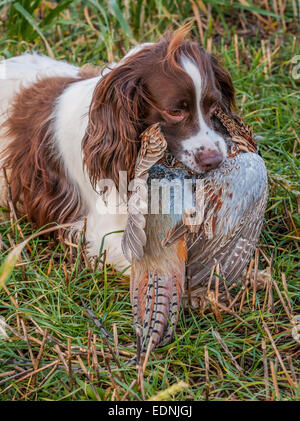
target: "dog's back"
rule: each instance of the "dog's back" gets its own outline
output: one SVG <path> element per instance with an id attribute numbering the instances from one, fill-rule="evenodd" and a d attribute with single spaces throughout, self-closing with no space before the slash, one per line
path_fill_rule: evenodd
<path id="1" fill-rule="evenodd" d="M 43 77 L 60 76 L 73 77 L 77 77 L 78 73 L 78 68 L 64 62 L 54 60 L 48 57 L 36 54 L 25 54 L 20 56 L 5 60 L 0 63 L 0 154 L 2 155 L 8 145 L 10 140 L 6 133 L 6 129 L 3 125 L 9 117 L 11 106 L 14 100 L 15 95 L 17 95 L 21 87 L 27 87 L 36 82 L 38 78 Z M 2 168 L 3 159 L 0 158 L 0 205 L 6 205 L 6 185 Z"/>

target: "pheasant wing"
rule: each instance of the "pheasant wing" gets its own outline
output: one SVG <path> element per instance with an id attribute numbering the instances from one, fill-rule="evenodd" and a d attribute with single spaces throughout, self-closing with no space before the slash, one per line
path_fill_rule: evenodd
<path id="1" fill-rule="evenodd" d="M 245 266 L 256 245 L 261 230 L 267 198 L 267 177 L 264 162 L 257 154 L 251 153 L 239 154 L 235 159 L 230 161 L 231 170 L 229 174 L 222 174 L 222 170 L 214 175 L 210 181 L 213 186 L 214 192 L 219 192 L 217 199 L 215 194 L 208 197 L 206 216 L 205 220 L 197 236 L 190 235 L 188 241 L 188 251 L 191 276 L 190 287 L 194 288 L 203 284 L 208 279 L 212 266 L 219 263 L 224 278 L 229 282 L 237 278 Z"/>
<path id="2" fill-rule="evenodd" d="M 122 250 L 125 257 L 131 262 L 131 256 L 138 260 L 142 259 L 144 252 L 144 247 L 146 244 L 146 236 L 144 231 L 145 225 L 145 215 L 148 209 L 148 189 L 147 184 L 148 174 L 148 170 L 163 157 L 167 144 L 165 139 L 160 130 L 159 124 L 154 124 L 145 130 L 141 136 L 141 147 L 136 161 L 135 172 L 135 176 L 132 187 L 132 194 L 129 200 L 128 207 L 128 218 L 122 241 Z"/>
<path id="3" fill-rule="evenodd" d="M 196 213 L 186 212 L 182 220 L 169 230 L 163 242 L 163 246 L 170 246 L 183 234 L 188 244 L 188 264 L 191 274 L 190 287 L 197 287 L 206 282 L 210 274 L 212 266 L 219 263 L 223 270 L 223 274 L 228 281 L 235 279 L 244 267 L 255 247 L 261 229 L 267 197 L 267 179 L 265 166 L 263 160 L 255 153 L 240 154 L 235 158 L 226 160 L 218 170 L 210 173 L 204 180 L 199 180 L 199 187 L 196 191 Z"/>

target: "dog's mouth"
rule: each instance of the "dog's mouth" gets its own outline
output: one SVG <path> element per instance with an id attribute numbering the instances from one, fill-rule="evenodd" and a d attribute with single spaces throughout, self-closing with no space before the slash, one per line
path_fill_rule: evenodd
<path id="1" fill-rule="evenodd" d="M 227 157 L 227 153 L 225 154 L 218 147 L 212 151 L 204 152 L 198 148 L 194 151 L 182 150 L 181 152 L 175 151 L 175 153 L 168 148 L 165 154 L 166 158 L 166 162 L 172 163 L 174 168 L 179 168 L 184 169 L 191 173 L 202 175 L 209 171 L 213 170 L 219 167 Z"/>
<path id="2" fill-rule="evenodd" d="M 211 164 L 211 158 L 208 157 L 206 162 L 199 164 L 196 160 L 192 153 L 187 155 L 191 158 L 189 160 L 185 159 L 180 155 L 178 157 L 167 149 L 164 154 L 163 158 L 157 163 L 162 164 L 166 167 L 187 172 L 190 176 L 197 175 L 202 176 L 206 173 L 214 169 Z M 221 155 L 217 158 L 221 160 L 219 166 L 221 166 L 225 158 Z"/>

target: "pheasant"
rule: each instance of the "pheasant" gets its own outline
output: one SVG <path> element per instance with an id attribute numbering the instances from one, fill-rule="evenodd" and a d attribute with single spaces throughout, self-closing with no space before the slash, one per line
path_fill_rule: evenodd
<path id="1" fill-rule="evenodd" d="M 142 144 L 136 164 L 131 196 L 129 202 L 129 216 L 122 240 L 123 254 L 132 262 L 131 271 L 130 294 L 134 317 L 134 326 L 142 326 L 142 351 L 164 345 L 170 342 L 174 334 L 181 305 L 197 308 L 205 287 L 212 278 L 213 269 L 218 265 L 220 278 L 228 284 L 239 278 L 254 251 L 261 231 L 268 193 L 266 169 L 263 160 L 259 155 L 251 128 L 237 116 L 228 116 L 219 106 L 214 113 L 213 124 L 222 132 L 227 144 L 228 152 L 227 157 L 218 168 L 207 172 L 203 175 L 193 173 L 186 167 L 175 159 L 167 150 L 167 145 L 158 123 L 150 127 L 141 135 Z M 159 192 L 168 187 L 168 182 L 172 182 L 175 187 L 170 192 L 170 212 L 165 212 L 161 209 L 153 209 L 153 197 L 157 197 L 160 207 L 164 207 Z M 176 183 L 180 185 L 185 194 L 188 190 L 187 201 L 175 195 Z"/>

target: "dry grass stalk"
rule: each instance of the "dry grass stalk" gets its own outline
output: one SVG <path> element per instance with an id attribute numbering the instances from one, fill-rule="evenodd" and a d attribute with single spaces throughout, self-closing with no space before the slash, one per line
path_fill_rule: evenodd
<path id="1" fill-rule="evenodd" d="M 90 18 L 88 8 L 86 5 L 83 10 L 84 11 L 84 15 L 86 19 L 88 24 L 92 30 L 98 34 L 98 31 L 94 26 Z"/>
<path id="2" fill-rule="evenodd" d="M 55 337 L 50 335 L 48 335 L 47 340 L 49 343 L 53 343 L 57 344 L 62 348 L 67 349 L 67 345 L 62 342 L 62 341 Z M 44 332 L 39 326 L 32 318 L 31 320 L 37 327 L 37 329 L 35 329 L 35 332 L 40 334 L 43 335 L 44 335 Z M 41 341 L 38 341 L 36 338 L 31 337 L 32 339 L 30 340 L 32 340 L 36 339 L 36 342 L 41 343 Z"/>
<path id="3" fill-rule="evenodd" d="M 117 327 L 116 323 L 113 323 L 113 330 L 114 344 L 115 352 L 118 359 L 119 359 L 120 355 L 119 357 L 118 341 L 118 338 Z"/>
<path id="4" fill-rule="evenodd" d="M 226 284 L 226 280 L 224 278 L 224 283 L 223 281 L 226 296 L 228 303 L 229 306 L 231 306 L 232 300 L 232 298 L 229 290 Z"/>
<path id="5" fill-rule="evenodd" d="M 240 314 L 243 310 L 244 303 L 245 299 L 248 289 L 248 287 L 250 283 L 250 281 L 246 281 L 245 289 L 244 287 L 243 290 L 240 302 L 239 310 Z"/>
<path id="6" fill-rule="evenodd" d="M 144 362 L 145 358 L 142 354 L 142 333 L 141 328 L 137 327 L 136 330 L 136 349 L 137 347 L 136 354 L 136 374 L 137 372 L 136 383 L 139 389 L 141 389 L 143 400 L 145 400 L 144 383 L 144 374 L 143 370 Z M 151 336 L 150 339 L 149 343 L 153 341 Z M 150 349 L 149 345 L 147 349 Z"/>
<path id="7" fill-rule="evenodd" d="M 250 11 L 262 24 L 267 26 L 268 24 L 268 20 L 267 20 L 261 16 L 261 15 L 254 11 Z M 247 0 L 239 0 L 241 4 L 243 4 L 245 6 L 249 6 L 249 4 Z"/>
<path id="8" fill-rule="evenodd" d="M 90 327 L 88 330 L 88 334 L 87 351 L 87 362 L 89 368 L 91 365 L 91 339 L 92 331 Z"/>
<path id="9" fill-rule="evenodd" d="M 69 278 L 67 270 L 66 262 L 64 260 L 62 264 L 62 265 L 64 273 L 66 284 L 67 289 L 69 286 Z"/>
<path id="10" fill-rule="evenodd" d="M 269 266 L 271 266 L 271 261 L 262 248 L 263 247 L 272 248 L 276 248 L 274 247 L 269 245 L 265 245 L 261 244 L 259 248 L 260 253 L 263 257 Z M 281 249 L 284 251 L 285 251 L 285 249 Z"/>
<path id="11" fill-rule="evenodd" d="M 146 366 L 148 362 L 152 346 L 153 338 L 153 336 L 151 335 L 148 345 L 144 360 L 143 367 L 142 371 L 144 375 L 144 373 L 146 368 Z"/>
<path id="12" fill-rule="evenodd" d="M 125 401 L 128 395 L 132 393 L 131 392 L 129 389 L 132 389 L 137 383 L 137 379 L 134 379 L 128 388 L 128 389 L 125 393 L 121 400 L 121 401 Z"/>
<path id="13" fill-rule="evenodd" d="M 236 33 L 234 36 L 235 52 L 237 66 L 239 69 L 240 65 L 239 48 L 238 41 L 238 36 Z"/>
<path id="14" fill-rule="evenodd" d="M 269 278 L 267 278 L 266 291 L 263 304 L 262 311 L 263 315 L 265 313 L 265 309 L 267 304 L 267 302 L 269 298 L 269 292 L 271 288 L 272 284 L 271 286 L 271 278 L 267 277 Z"/>
<path id="15" fill-rule="evenodd" d="M 207 294 L 210 291 L 212 279 L 215 271 L 215 266 L 214 264 L 211 270 L 210 276 L 207 287 Z"/>
<path id="16" fill-rule="evenodd" d="M 28 338 L 28 336 L 25 324 L 23 319 L 21 319 L 21 323 L 24 335 L 25 340 L 27 344 L 28 349 L 30 357 L 34 370 L 37 369 L 36 361 L 34 356 L 33 353 L 32 348 L 30 342 Z M 42 347 L 42 344 L 41 345 Z"/>
<path id="17" fill-rule="evenodd" d="M 208 292 L 207 296 L 212 310 L 218 322 L 221 323 L 223 320 L 223 318 L 219 310 L 218 305 L 217 298 L 214 291 L 208 291 Z"/>
<path id="18" fill-rule="evenodd" d="M 274 350 L 279 362 L 286 377 L 289 384 L 293 387 L 297 387 L 297 383 L 295 383 L 289 374 L 285 366 L 281 356 L 273 338 L 265 322 L 262 319 L 262 323 L 265 330 Z"/>
<path id="19" fill-rule="evenodd" d="M 17 383 L 27 378 L 37 374 L 59 363 L 58 359 L 36 370 L 31 369 L 26 371 L 22 373 L 18 373 L 18 375 L 22 375 L 22 377 L 18 379 L 13 383 L 0 392 L 0 394 L 2 394 L 9 390 L 11 387 L 15 386 L 15 383 Z M 11 378 L 10 378 L 8 379 L 7 379 L 4 381 L 11 380 Z M 0 383 L 1 385 L 1 381 Z"/>
<path id="20" fill-rule="evenodd" d="M 267 60 L 268 68 L 270 76 L 272 73 L 272 57 L 270 44 L 269 39 L 266 46 Z"/>
<path id="21" fill-rule="evenodd" d="M 93 337 L 92 352 L 92 362 L 94 371 L 96 375 L 97 382 L 99 383 L 100 379 L 99 375 L 98 362 L 96 347 L 96 336 L 94 333 Z"/>
<path id="22" fill-rule="evenodd" d="M 5 284 L 4 283 L 3 288 L 11 302 L 14 306 L 14 307 L 18 308 L 18 304 L 17 303 L 11 294 L 9 290 Z"/>
<path id="23" fill-rule="evenodd" d="M 292 0 L 292 3 L 294 16 L 297 20 L 298 15 L 297 4 L 296 5 L 296 0 Z M 299 5 L 300 7 L 300 4 Z"/>
<path id="24" fill-rule="evenodd" d="M 266 40 L 261 40 L 262 58 L 262 64 L 264 64 L 264 77 L 267 78 L 268 78 L 268 70 L 267 63 L 268 59 L 266 53 Z"/>
<path id="25" fill-rule="evenodd" d="M 271 11 L 268 3 L 268 0 L 264 0 L 264 4 L 266 8 L 266 9 L 269 13 Z M 269 16 L 267 16 L 268 22 L 271 23 L 271 17 Z"/>
<path id="26" fill-rule="evenodd" d="M 25 375 L 25 374 L 32 373 L 33 371 L 33 369 L 31 368 L 27 370 L 21 369 L 17 370 L 17 367 L 15 369 L 20 372 L 13 374 L 6 378 L 0 381 L 0 385 L 7 383 L 8 381 L 17 379 Z"/>
<path id="27" fill-rule="evenodd" d="M 272 279 L 271 274 L 271 267 L 268 267 L 266 270 L 269 275 L 268 279 L 270 283 L 269 293 L 268 295 L 267 312 L 269 313 L 273 313 L 275 312 L 273 296 L 273 285 L 271 279 Z M 276 328 L 278 327 L 276 326 L 275 326 Z"/>
<path id="28" fill-rule="evenodd" d="M 205 391 L 205 400 L 208 401 L 209 399 L 210 388 L 209 375 L 209 356 L 207 347 L 205 344 L 204 349 L 205 367 L 206 388 Z"/>
<path id="29" fill-rule="evenodd" d="M 17 372 L 14 370 L 11 371 L 7 371 L 7 372 L 0 373 L 0 378 L 13 375 Z"/>
<path id="30" fill-rule="evenodd" d="M 118 392 L 119 386 L 115 381 L 114 376 L 112 374 L 109 362 L 110 361 L 106 358 L 104 358 L 104 362 L 107 369 L 107 373 L 110 380 L 114 388 L 114 390 L 113 392 L 115 396 L 117 401 L 120 401 L 120 397 Z"/>
<path id="31" fill-rule="evenodd" d="M 56 370 L 58 367 L 58 363 L 57 363 L 44 378 L 39 384 L 37 387 L 37 390 L 39 390 L 46 382 L 52 375 Z M 28 396 L 32 393 L 34 392 L 30 392 L 27 396 Z"/>
<path id="32" fill-rule="evenodd" d="M 279 4 L 279 8 L 282 24 L 285 31 L 287 28 L 284 15 L 285 8 L 285 4 L 283 4 L 282 0 L 278 0 Z"/>
<path id="33" fill-rule="evenodd" d="M 290 369 L 292 377 L 295 383 L 297 383 L 297 378 L 294 366 L 293 365 L 292 359 L 291 355 L 287 355 L 287 357 L 286 357 L 289 364 Z"/>
<path id="34" fill-rule="evenodd" d="M 242 367 L 238 364 L 228 348 L 226 344 L 223 340 L 218 332 L 214 330 L 213 332 L 216 338 L 225 352 L 226 354 L 230 359 L 236 368 L 240 373 L 243 373 L 243 371 Z"/>
<path id="35" fill-rule="evenodd" d="M 271 282 L 275 288 L 280 300 L 283 307 L 287 315 L 290 320 L 292 319 L 292 315 L 289 308 L 287 306 L 285 301 L 277 284 L 272 278 L 271 281 Z"/>
<path id="36" fill-rule="evenodd" d="M 233 308 L 233 307 L 238 300 L 239 300 L 241 295 L 243 294 L 243 296 L 246 289 L 247 289 L 250 282 L 250 278 L 254 263 L 254 259 L 251 259 L 247 272 L 245 281 L 240 290 L 231 303 L 230 302 L 229 309 Z M 234 286 L 236 286 L 236 284 L 233 284 L 229 290 Z"/>
<path id="37" fill-rule="evenodd" d="M 208 38 L 207 39 L 207 43 L 206 48 L 209 53 L 212 53 L 212 38 L 210 37 Z"/>
<path id="38" fill-rule="evenodd" d="M 252 326 L 248 323 L 241 317 L 235 312 L 221 303 L 218 303 L 218 307 L 225 312 L 232 315 L 245 325 L 252 329 Z"/>
<path id="39" fill-rule="evenodd" d="M 292 313 L 292 308 L 288 294 L 288 289 L 286 279 L 285 273 L 281 273 L 282 285 L 283 283 L 284 290 L 284 294 L 287 301 L 287 304 L 289 308 L 290 313 Z"/>
<path id="40" fill-rule="evenodd" d="M 101 401 L 101 399 L 95 387 L 92 382 L 90 377 L 82 360 L 80 356 L 78 354 L 77 359 L 89 383 L 95 395 L 97 400 L 100 401 Z"/>
<path id="41" fill-rule="evenodd" d="M 279 8 L 278 10 L 277 0 L 273 0 L 273 7 L 274 11 L 278 16 L 279 14 Z"/>
<path id="42" fill-rule="evenodd" d="M 53 259 L 51 258 L 49 262 L 49 264 L 47 272 L 48 277 L 49 277 L 52 270 L 53 263 Z"/>
<path id="43" fill-rule="evenodd" d="M 265 388 L 266 396 L 266 400 L 269 400 L 270 397 L 269 392 L 269 380 L 268 367 L 266 351 L 266 344 L 265 339 L 262 339 L 262 346 L 263 356 L 264 374 Z"/>
<path id="44" fill-rule="evenodd" d="M 215 274 L 216 272 L 215 281 L 215 292 L 216 304 L 218 304 L 219 290 L 219 284 L 220 272 L 220 268 L 219 264 L 216 265 L 216 269 Z"/>
<path id="45" fill-rule="evenodd" d="M 280 401 L 280 395 L 279 391 L 278 386 L 276 375 L 276 370 L 272 361 L 270 361 L 270 366 L 272 378 L 274 390 L 275 392 L 276 400 Z"/>
<path id="46" fill-rule="evenodd" d="M 143 368 L 145 359 L 145 355 L 141 353 L 140 358 L 137 364 L 137 374 L 138 384 L 140 388 L 142 395 L 142 399 L 145 400 L 145 394 L 144 379 L 144 375 Z"/>
<path id="47" fill-rule="evenodd" d="M 69 387 L 72 392 L 73 386 L 72 367 L 72 357 L 71 344 L 71 340 L 69 337 L 67 340 L 67 370 L 69 378 Z"/>
<path id="48" fill-rule="evenodd" d="M 48 334 L 48 330 L 46 329 L 44 332 L 42 342 L 38 355 L 36 359 L 36 369 L 39 368 L 40 363 L 43 355 L 47 338 Z M 36 378 L 35 376 L 32 380 L 32 384 L 34 385 L 36 380 Z"/>
<path id="49" fill-rule="evenodd" d="M 252 310 L 254 310 L 255 306 L 256 299 L 257 283 L 258 264 L 259 256 L 259 250 L 260 249 L 256 248 L 255 253 L 255 257 L 254 262 L 255 260 L 254 266 L 254 270 L 252 286 L 253 290 L 252 305 Z"/>
<path id="50" fill-rule="evenodd" d="M 295 157 L 297 154 L 297 148 L 299 147 L 300 143 L 300 139 L 297 134 L 295 130 L 293 129 L 295 128 L 291 128 L 292 131 L 295 137 L 295 139 L 292 153 Z M 291 67 L 293 65 L 292 61 L 291 63 Z M 297 232 L 296 230 L 296 234 L 297 236 Z M 298 212 L 299 214 L 299 211 Z"/>
<path id="51" fill-rule="evenodd" d="M 56 344 L 53 349 L 55 350 L 58 355 L 60 359 L 63 364 L 63 365 L 65 369 L 67 373 L 68 371 L 68 365 L 62 353 L 58 344 Z"/>
<path id="52" fill-rule="evenodd" d="M 197 6 L 194 0 L 191 0 L 191 1 L 193 12 L 195 16 L 200 37 L 201 45 L 204 46 L 204 33 L 203 26 L 201 18 L 201 15 Z"/>
<path id="53" fill-rule="evenodd" d="M 118 368 L 121 370 L 121 366 L 119 361 L 114 352 L 111 346 L 106 338 L 106 337 L 103 336 L 102 339 L 106 346 L 108 347 L 111 354 L 112 358 L 115 362 Z M 122 377 L 123 377 L 123 373 L 121 372 Z"/>

